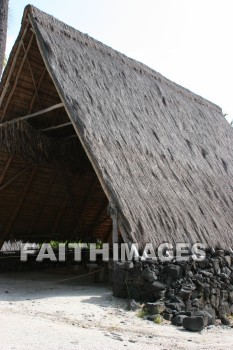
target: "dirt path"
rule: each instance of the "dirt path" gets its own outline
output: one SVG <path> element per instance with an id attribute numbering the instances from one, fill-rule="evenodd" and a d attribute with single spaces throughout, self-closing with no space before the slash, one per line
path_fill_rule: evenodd
<path id="1" fill-rule="evenodd" d="M 156 325 L 151 322 L 142 320 L 138 317 L 136 312 L 126 311 L 126 302 L 113 297 L 109 286 L 90 283 L 90 280 L 78 279 L 58 283 L 57 281 L 70 277 L 66 274 L 51 273 L 27 273 L 0 275 L 0 350 L 13 349 L 19 350 L 49 349 L 64 349 L 68 350 L 79 349 L 102 349 L 146 349 L 150 350 L 191 349 L 214 349 L 233 349 L 233 331 L 227 328 L 217 327 L 205 330 L 201 333 L 190 333 L 167 324 L 161 325 Z"/>

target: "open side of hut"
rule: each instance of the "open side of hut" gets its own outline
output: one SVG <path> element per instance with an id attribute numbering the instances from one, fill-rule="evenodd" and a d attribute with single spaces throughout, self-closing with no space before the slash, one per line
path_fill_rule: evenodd
<path id="1" fill-rule="evenodd" d="M 37 241 L 54 239 L 80 239 L 87 241 L 99 238 L 103 241 L 111 240 L 112 221 L 107 208 L 110 202 L 114 219 L 114 226 L 126 242 L 137 242 L 142 246 L 149 241 L 156 246 L 163 242 L 199 242 L 227 247 L 233 243 L 233 130 L 225 120 L 219 107 L 170 81 L 148 67 L 125 56 L 29 5 L 25 10 L 20 32 L 11 54 L 1 82 L 0 99 L 0 243 L 9 238 Z"/>

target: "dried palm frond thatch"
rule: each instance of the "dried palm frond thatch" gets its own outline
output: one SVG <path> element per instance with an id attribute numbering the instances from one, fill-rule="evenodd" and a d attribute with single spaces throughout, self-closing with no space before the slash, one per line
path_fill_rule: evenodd
<path id="1" fill-rule="evenodd" d="M 116 206 L 121 223 L 126 231 L 124 237 L 143 245 L 147 242 L 157 245 L 163 241 L 176 242 L 203 242 L 213 246 L 217 244 L 227 247 L 233 244 L 233 130 L 224 118 L 220 108 L 207 100 L 172 82 L 148 67 L 131 59 L 33 7 L 29 5 L 25 12 L 21 30 L 9 61 L 12 61 L 27 22 L 31 25 L 43 60 L 81 142 L 110 201 Z M 25 137 L 25 145 L 19 144 L 24 154 L 31 159 L 51 158 L 54 148 L 37 136 L 31 146 L 27 128 L 22 127 L 20 138 Z M 3 89 L 10 68 L 10 62 L 3 77 L 0 93 Z M 7 144 L 12 130 L 6 130 L 7 135 L 3 141 Z M 13 152 L 18 148 L 11 144 L 7 148 Z"/>
<path id="2" fill-rule="evenodd" d="M 77 141 L 73 139 L 63 140 L 58 140 L 54 138 L 46 136 L 45 134 L 36 130 L 32 127 L 26 121 L 16 120 L 12 123 L 7 123 L 0 127 L 0 142 L 7 152 L 14 155 L 22 157 L 26 161 L 33 164 L 42 164 L 51 163 L 71 169 L 73 171 L 85 171 L 89 164 L 85 160 L 85 153 L 80 153 L 80 149 L 77 145 Z"/>

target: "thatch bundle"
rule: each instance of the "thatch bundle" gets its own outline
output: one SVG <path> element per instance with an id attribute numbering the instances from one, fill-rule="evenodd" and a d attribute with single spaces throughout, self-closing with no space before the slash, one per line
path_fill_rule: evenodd
<path id="1" fill-rule="evenodd" d="M 53 163 L 58 166 L 71 169 L 73 171 L 78 171 L 83 172 L 87 170 L 88 166 L 90 167 L 89 163 L 86 160 L 85 152 L 81 152 L 75 139 L 57 139 L 50 137 L 39 131 L 34 129 L 29 123 L 17 119 L 12 123 L 7 123 L 0 127 L 0 142 L 7 152 L 13 155 L 21 157 L 28 163 L 41 165 L 49 163 Z"/>

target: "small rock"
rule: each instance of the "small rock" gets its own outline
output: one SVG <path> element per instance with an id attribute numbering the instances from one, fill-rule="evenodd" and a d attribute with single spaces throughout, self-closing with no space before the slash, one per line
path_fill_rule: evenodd
<path id="1" fill-rule="evenodd" d="M 218 315 L 220 319 L 224 317 L 226 315 L 230 314 L 230 310 L 229 305 L 227 302 L 224 302 L 220 305 L 219 306 L 217 311 L 218 313 Z"/>
<path id="2" fill-rule="evenodd" d="M 147 303 L 144 307 L 145 310 L 150 314 L 160 314 L 164 312 L 166 307 L 165 308 L 165 304 L 162 302 L 156 302 L 154 303 Z"/>
<path id="3" fill-rule="evenodd" d="M 148 267 L 144 269 L 141 274 L 141 277 L 147 281 L 151 283 L 152 283 L 157 280 L 157 277 L 153 271 L 151 271 L 149 267 Z"/>
<path id="4" fill-rule="evenodd" d="M 157 291 L 161 291 L 166 289 L 166 285 L 164 283 L 157 281 L 155 281 L 152 285 L 154 290 Z"/>
<path id="5" fill-rule="evenodd" d="M 163 318 L 168 321 L 171 321 L 173 317 L 173 314 L 171 313 L 163 313 Z"/>
<path id="6" fill-rule="evenodd" d="M 198 308 L 200 303 L 198 298 L 195 298 L 192 302 L 192 306 L 195 307 L 197 307 Z"/>
<path id="7" fill-rule="evenodd" d="M 191 312 L 189 311 L 181 311 L 179 313 L 178 311 L 175 315 L 175 316 L 186 315 L 184 316 L 189 316 L 190 317 L 191 316 Z"/>
<path id="8" fill-rule="evenodd" d="M 190 289 L 182 288 L 179 293 L 179 297 L 184 301 L 186 301 L 190 299 L 192 292 L 192 290 Z"/>
<path id="9" fill-rule="evenodd" d="M 196 311 L 194 315 L 196 316 L 200 316 L 203 317 L 204 321 L 204 325 L 205 327 L 210 326 L 215 324 L 215 319 L 211 314 L 206 311 Z"/>
<path id="10" fill-rule="evenodd" d="M 181 311 L 184 311 L 185 309 L 185 305 L 181 303 L 168 303 L 166 304 L 167 308 L 171 309 L 173 311 L 179 311 L 177 312 Z"/>
<path id="11" fill-rule="evenodd" d="M 176 326 L 178 326 L 178 327 L 183 325 L 183 320 L 187 317 L 189 316 L 183 315 L 179 315 L 175 317 L 172 319 L 172 324 Z"/>
<path id="12" fill-rule="evenodd" d="M 212 278 L 213 277 L 213 273 L 210 272 L 205 270 L 203 270 L 199 272 L 203 275 L 201 276 Z"/>
<path id="13" fill-rule="evenodd" d="M 229 267 L 225 267 L 223 268 L 222 269 L 222 273 L 228 276 L 232 275 L 231 274 L 231 269 L 227 268 Z"/>
<path id="14" fill-rule="evenodd" d="M 128 310 L 136 311 L 137 310 L 141 308 L 140 304 L 135 301 L 134 299 L 130 299 L 128 302 Z"/>
<path id="15" fill-rule="evenodd" d="M 167 307 L 166 308 L 164 312 L 169 314 L 173 314 L 173 310 Z"/>
<path id="16" fill-rule="evenodd" d="M 177 279 L 182 277 L 182 267 L 178 265 L 169 265 L 164 268 L 164 273 L 168 276 L 172 278 Z"/>
<path id="17" fill-rule="evenodd" d="M 224 250 L 219 249 L 215 251 L 212 256 L 215 257 L 223 257 L 224 259 L 224 254 L 225 256 L 224 251 Z"/>
<path id="18" fill-rule="evenodd" d="M 183 321 L 183 327 L 187 330 L 191 331 L 198 332 L 202 331 L 204 328 L 204 318 L 201 316 L 193 316 L 191 317 L 185 317 Z"/>

